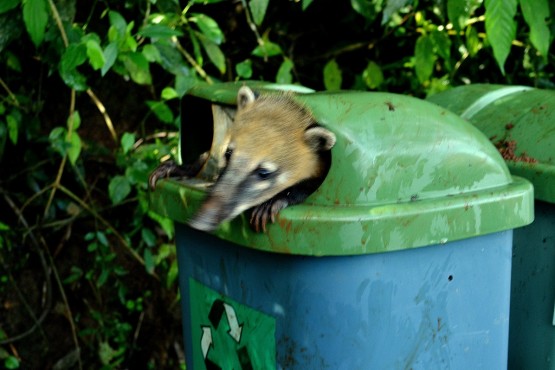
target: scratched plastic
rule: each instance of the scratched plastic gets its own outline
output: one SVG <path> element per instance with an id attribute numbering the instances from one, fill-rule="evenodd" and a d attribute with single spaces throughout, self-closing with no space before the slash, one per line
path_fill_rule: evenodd
<path id="1" fill-rule="evenodd" d="M 269 226 L 266 233 L 251 233 L 247 216 L 241 216 L 221 226 L 216 232 L 219 237 L 244 246 L 267 251 L 305 255 L 352 255 L 399 250 L 458 240 L 526 225 L 533 220 L 533 193 L 531 184 L 521 178 L 511 176 L 502 158 L 488 138 L 469 123 L 444 108 L 415 98 L 396 94 L 361 92 L 312 93 L 305 89 L 295 97 L 310 109 L 318 121 L 336 133 L 337 142 L 332 151 L 332 163 L 330 171 L 322 186 L 302 204 L 282 210 L 275 224 Z M 168 180 L 159 182 L 158 190 L 151 195 L 151 209 L 184 223 L 196 212 L 206 193 L 204 189 L 186 183 Z M 197 85 L 190 91 L 190 95 L 227 108 L 233 107 L 240 84 Z M 254 89 L 272 91 L 273 84 L 251 83 Z M 181 135 L 189 135 L 184 129 Z"/>
<path id="2" fill-rule="evenodd" d="M 467 119 L 496 144 L 510 143 L 511 154 L 506 155 L 506 162 L 511 173 L 525 178 L 533 183 L 536 202 L 535 207 L 535 220 L 531 225 L 514 230 L 514 238 L 510 314 L 509 355 L 508 369 L 512 370 L 527 369 L 554 369 L 555 357 L 555 157 L 555 91 L 521 86 L 510 86 L 477 84 L 460 87 L 432 96 L 429 100 L 447 108 Z"/>

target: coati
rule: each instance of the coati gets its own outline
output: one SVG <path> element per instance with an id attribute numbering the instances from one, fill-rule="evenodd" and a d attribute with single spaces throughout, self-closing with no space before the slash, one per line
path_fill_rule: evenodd
<path id="1" fill-rule="evenodd" d="M 286 93 L 257 95 L 249 87 L 243 86 L 238 91 L 236 117 L 229 130 L 229 144 L 225 153 L 225 166 L 198 212 L 189 222 L 190 227 L 205 231 L 214 231 L 222 222 L 232 219 L 247 209 L 252 209 L 250 223 L 256 232 L 266 231 L 266 225 L 269 221 L 274 222 L 277 214 L 288 206 L 301 203 L 320 186 L 328 172 L 331 162 L 331 148 L 335 145 L 336 137 L 332 132 L 318 124 L 307 109 L 295 101 Z M 199 169 L 198 164 L 187 168 L 181 167 L 172 162 L 165 162 L 150 175 L 149 185 L 154 188 L 158 178 L 175 175 L 182 176 L 190 176 L 192 172 Z"/>

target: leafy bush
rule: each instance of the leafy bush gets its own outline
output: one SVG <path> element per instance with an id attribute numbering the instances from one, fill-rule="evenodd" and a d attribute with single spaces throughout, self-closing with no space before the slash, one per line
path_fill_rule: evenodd
<path id="1" fill-rule="evenodd" d="M 6 368 L 124 368 L 176 368 L 183 366 L 176 283 L 177 272 L 172 223 L 148 210 L 147 174 L 162 160 L 176 156 L 177 134 L 180 122 L 180 98 L 196 83 L 251 79 L 300 84 L 317 89 L 353 89 L 390 91 L 423 97 L 459 84 L 477 82 L 524 84 L 553 89 L 554 59 L 549 49 L 555 33 L 553 3 L 546 0 L 452 0 L 444 1 L 376 0 L 276 2 L 265 0 L 191 0 L 185 3 L 173 0 L 78 2 L 74 0 L 3 0 L 0 4 L 0 298 L 0 360 Z"/>

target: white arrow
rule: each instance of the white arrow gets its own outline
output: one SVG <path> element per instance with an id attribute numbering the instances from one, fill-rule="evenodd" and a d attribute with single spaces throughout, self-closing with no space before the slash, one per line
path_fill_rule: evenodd
<path id="1" fill-rule="evenodd" d="M 204 327 L 203 325 L 202 330 L 201 343 L 201 347 L 203 355 L 203 358 L 206 359 L 209 351 L 212 346 L 212 335 L 210 327 Z"/>
<path id="2" fill-rule="evenodd" d="M 224 306 L 228 322 L 230 329 L 227 333 L 238 343 L 240 342 L 241 338 L 242 329 L 242 325 L 239 325 L 237 317 L 233 307 L 225 303 L 224 302 Z"/>

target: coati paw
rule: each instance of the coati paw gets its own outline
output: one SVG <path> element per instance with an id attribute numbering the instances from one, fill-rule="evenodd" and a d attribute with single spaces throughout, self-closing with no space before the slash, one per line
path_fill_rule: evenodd
<path id="1" fill-rule="evenodd" d="M 169 160 L 162 163 L 150 174 L 148 183 L 151 190 L 155 189 L 157 181 L 162 178 L 167 178 L 173 175 L 180 174 L 181 170 L 180 166 L 172 160 Z"/>
<path id="2" fill-rule="evenodd" d="M 149 181 L 148 181 L 150 189 L 154 190 L 156 186 L 156 182 L 161 178 L 178 177 L 193 177 L 198 174 L 202 167 L 209 158 L 209 152 L 203 152 L 199 157 L 194 163 L 190 164 L 179 165 L 175 162 L 173 160 L 169 160 L 162 163 L 153 171 L 149 177 Z"/>
<path id="3" fill-rule="evenodd" d="M 256 232 L 266 232 L 266 225 L 270 220 L 273 224 L 275 221 L 275 217 L 280 211 L 288 206 L 288 201 L 284 199 L 271 199 L 253 208 L 250 219 L 250 223 Z"/>

